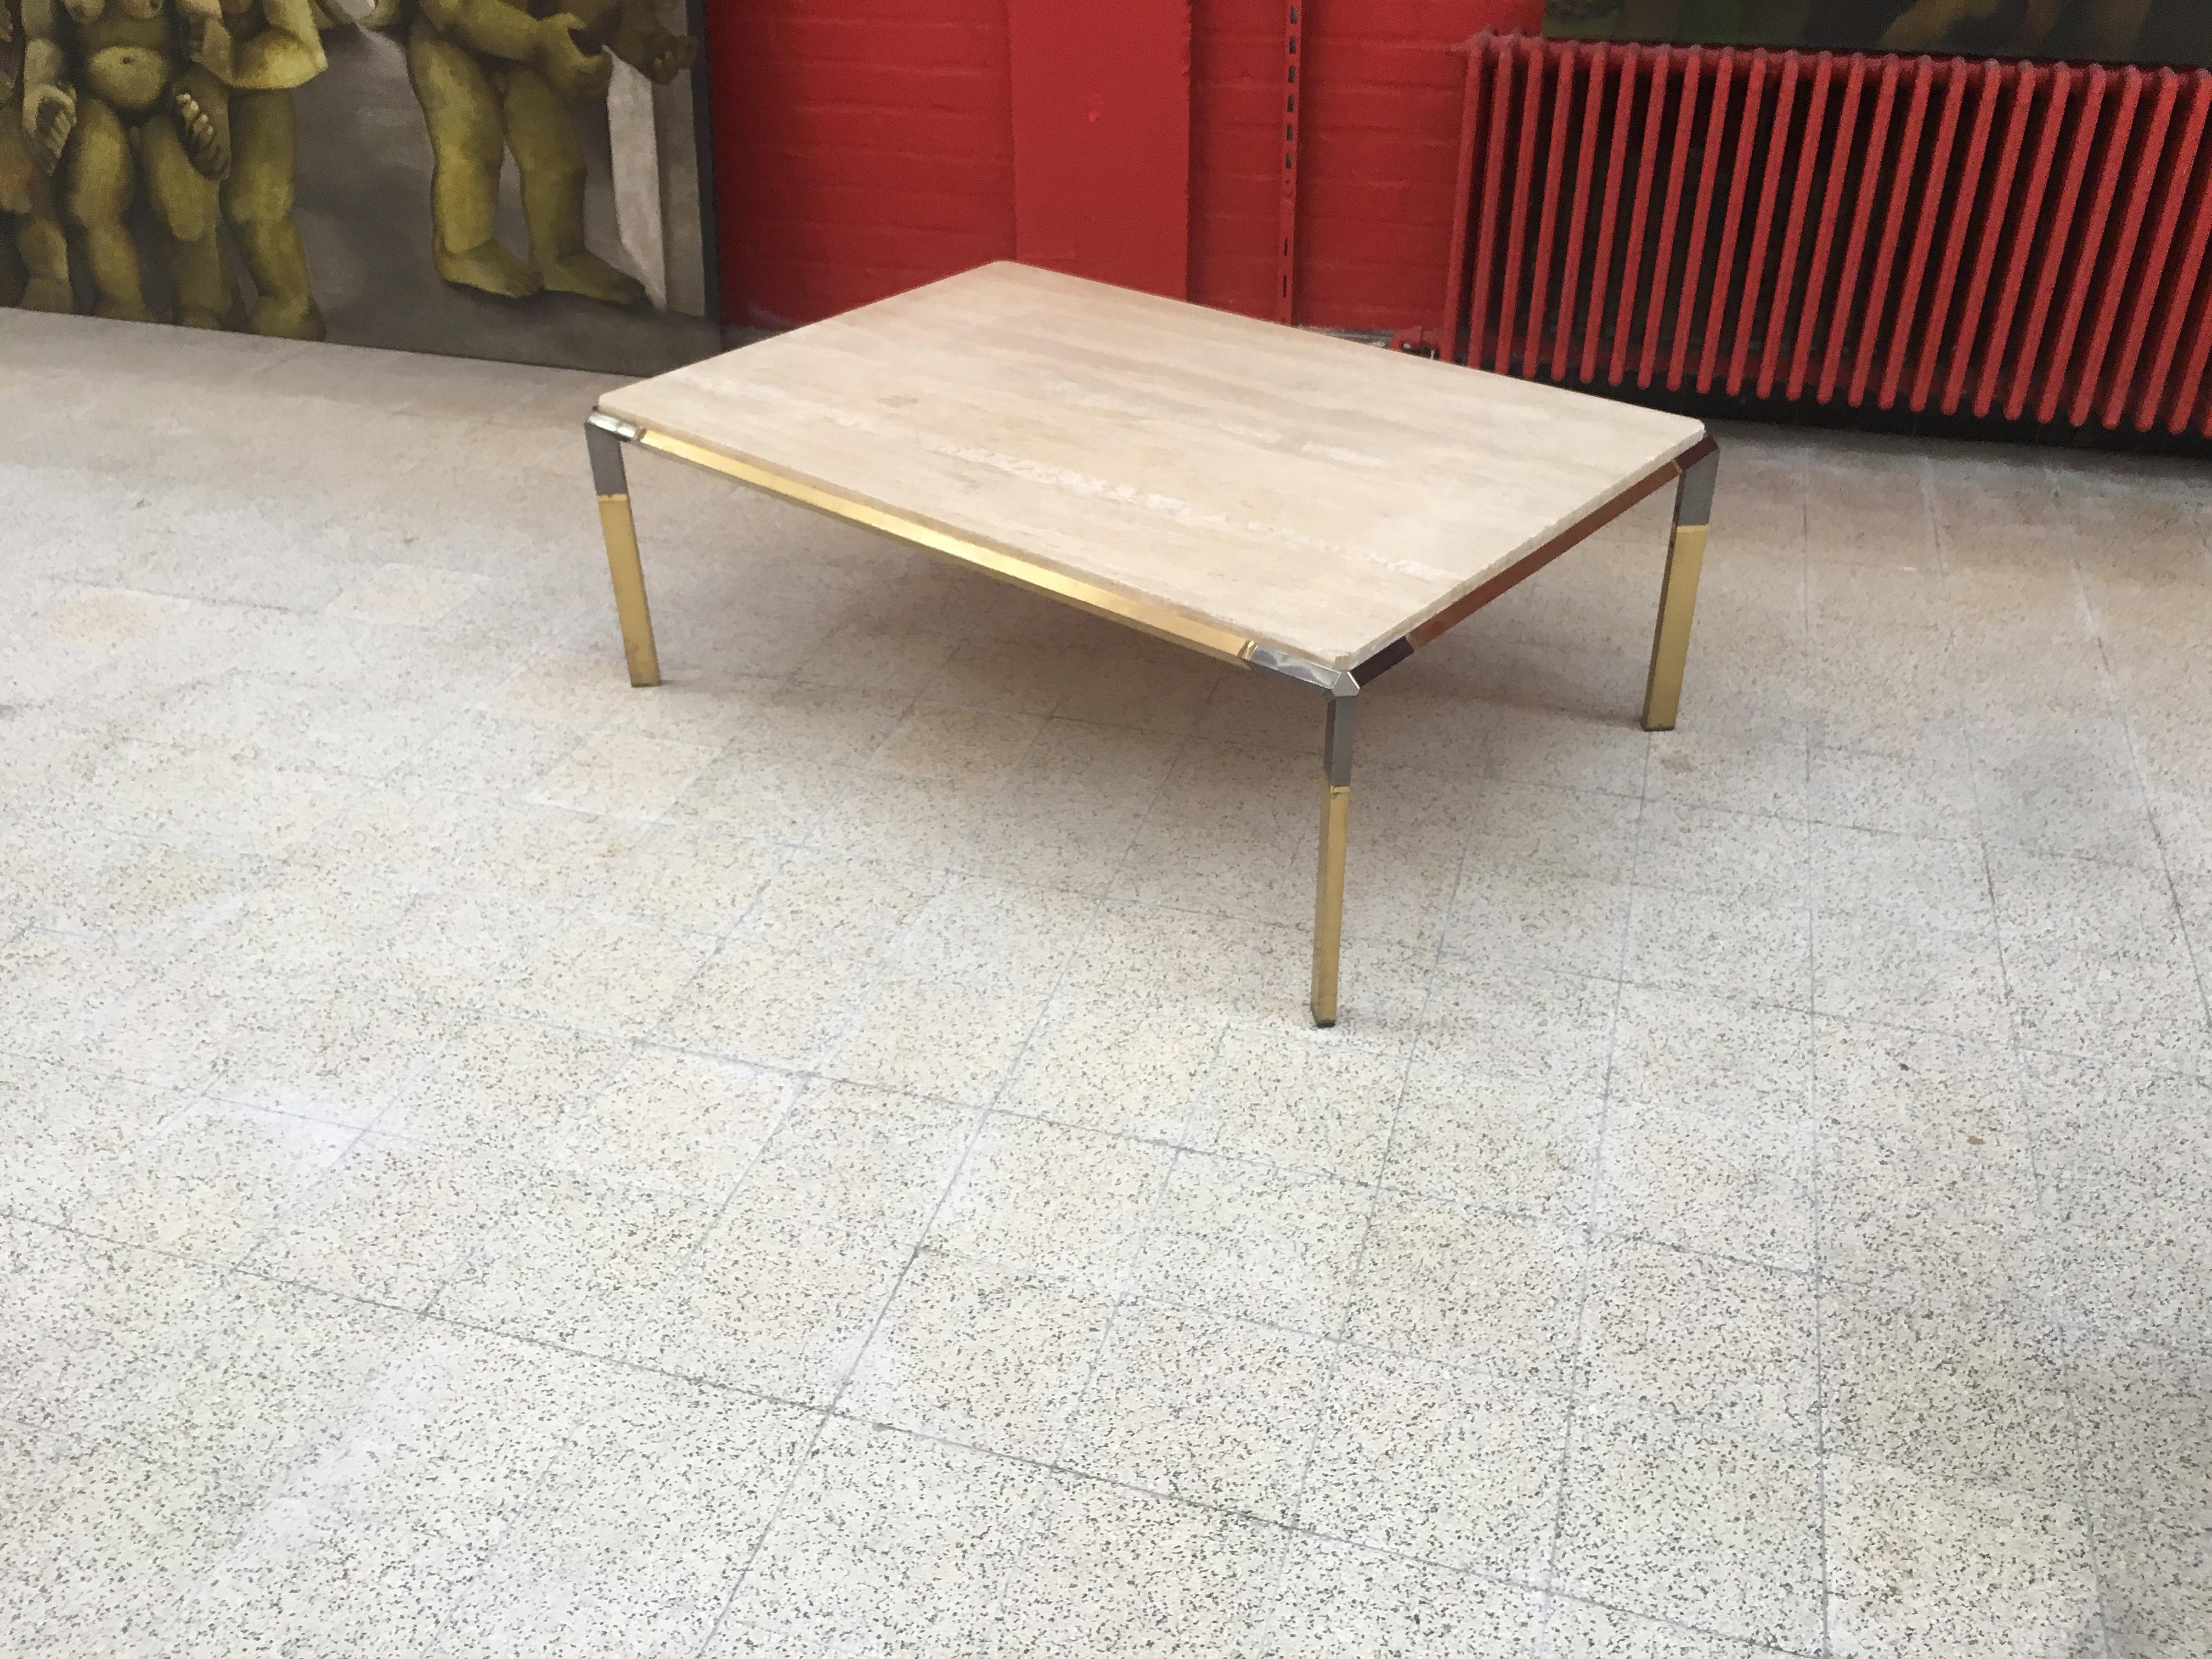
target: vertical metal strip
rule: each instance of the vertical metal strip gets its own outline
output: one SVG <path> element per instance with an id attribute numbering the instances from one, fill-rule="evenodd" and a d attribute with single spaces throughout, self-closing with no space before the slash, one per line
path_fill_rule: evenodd
<path id="1" fill-rule="evenodd" d="M 2154 75 L 2157 94 L 2148 129 L 2134 161 L 2135 184 L 2124 214 L 2118 240 L 2111 245 L 2106 277 L 2077 379 L 2074 400 L 2068 411 L 2069 423 L 2078 428 L 2089 422 L 2122 304 L 2130 289 L 2155 293 L 2163 258 L 2137 261 L 2135 256 L 2154 187 L 2166 175 L 2165 150 L 2180 80 L 2168 70 L 2158 70 Z"/>
<path id="2" fill-rule="evenodd" d="M 1595 382 L 1611 271 L 1612 256 L 1638 81 L 1637 49 L 1629 47 L 1622 49 L 1597 241 L 1593 259 L 1589 303 L 1583 325 L 1583 347 L 1577 376 L 1585 385 Z"/>
<path id="3" fill-rule="evenodd" d="M 1724 331 L 1727 304 L 1733 286 L 1738 234 L 1746 197 L 1753 149 L 1755 146 L 1766 64 L 1766 53 L 1753 51 L 1742 112 L 1736 129 L 1731 182 L 1725 207 L 1722 238 L 1713 271 L 1713 285 L 1696 387 L 1702 393 L 1711 389 Z M 1717 145 L 1722 135 L 1716 131 L 1708 142 Z"/>
<path id="4" fill-rule="evenodd" d="M 1521 41 L 1517 51 L 1508 51 L 1517 62 L 1522 127 L 1511 197 L 1508 210 L 1508 234 L 1499 303 L 1499 319 L 1494 370 L 1503 375 L 1514 372 L 1514 333 L 1518 317 L 1518 302 L 1525 281 L 1526 230 L 1532 207 L 1532 181 L 1538 157 L 1543 63 L 1541 42 L 1530 37 Z M 1532 304 L 1540 304 L 1543 288 L 1531 284 Z"/>
<path id="5" fill-rule="evenodd" d="M 1861 297 L 1856 284 L 1874 207 L 1884 176 L 1889 129 L 1902 60 L 1892 55 L 1883 61 L 1881 82 L 1866 141 L 1850 234 L 1838 283 L 1836 309 L 1830 319 L 1828 338 L 1817 396 L 1822 404 L 1830 402 L 1839 382 L 1843 352 L 1850 332 L 1853 308 Z"/>
<path id="6" fill-rule="evenodd" d="M 2111 131 L 2103 139 L 2104 165 L 2099 172 L 2087 222 L 2082 228 L 2070 284 L 2036 407 L 2038 421 L 2047 422 L 2055 417 L 2064 393 L 2079 371 L 2075 349 L 2103 248 L 2105 230 L 2118 194 L 2120 172 L 2125 162 L 2145 81 L 2142 72 L 2130 65 L 2120 73 L 2120 95 Z"/>
<path id="7" fill-rule="evenodd" d="M 1650 387 L 1656 371 L 1659 345 L 1669 314 L 1668 303 L 1674 276 L 1680 206 L 1693 141 L 1698 132 L 1698 104 L 1703 52 L 1686 53 L 1674 123 L 1674 136 L 1645 319 L 1637 384 L 1642 390 Z"/>
<path id="8" fill-rule="evenodd" d="M 1578 163 L 1563 259 L 1562 279 L 1552 357 L 1551 377 L 1555 381 L 1565 380 L 1568 357 L 1575 331 L 1573 320 L 1579 283 L 1589 192 L 1603 106 L 1609 47 L 1601 41 L 1588 48 L 1587 94 L 1582 111 Z"/>
<path id="9" fill-rule="evenodd" d="M 1493 46 L 1494 59 L 1488 67 L 1491 88 L 1486 112 L 1484 177 L 1476 233 L 1467 362 L 1480 367 L 1492 328 L 1493 286 L 1497 277 L 1498 218 L 1511 198 L 1504 150 L 1510 115 L 1511 52 Z"/>
<path id="10" fill-rule="evenodd" d="M 1826 164 L 1828 181 L 1808 272 L 1808 286 L 1787 386 L 1787 396 L 1792 402 L 1801 398 L 1808 380 L 1815 337 L 1825 322 L 1830 338 L 1839 337 L 1848 316 L 1850 294 L 1843 293 L 1839 316 L 1829 317 L 1822 309 L 1835 234 L 1841 219 L 1843 194 L 1856 142 L 1858 116 L 1869 62 L 1864 54 L 1851 55 L 1841 109 Z"/>
<path id="11" fill-rule="evenodd" d="M 2182 375 L 2178 381 L 2167 428 L 2176 434 L 2182 433 L 2197 416 L 2197 399 L 2209 363 L 2212 363 L 2212 283 L 2206 283 L 2198 299 L 2196 321 Z M 2212 418 L 2212 398 L 2206 399 L 2206 416 Z"/>
<path id="12" fill-rule="evenodd" d="M 1464 362 L 1458 342 L 1465 323 L 1468 293 L 1467 258 L 1474 206 L 1474 138 L 1482 85 L 1481 58 L 1490 37 L 1486 31 L 1467 43 L 1467 60 L 1451 238 L 1448 255 L 1444 302 L 1440 322 L 1439 356 L 1445 362 Z"/>
<path id="13" fill-rule="evenodd" d="M 2050 91 L 2028 185 L 2021 195 L 2010 257 L 2000 293 L 1997 311 L 1989 337 L 1973 407 L 1976 416 L 1986 416 L 1995 403 L 2000 381 L 2016 353 L 2012 343 L 2012 326 L 2027 283 L 2027 269 L 2039 242 L 2043 210 L 2063 135 L 2066 130 L 2075 70 L 2062 65 L 2051 72 Z"/>
<path id="14" fill-rule="evenodd" d="M 1984 205 L 1980 198 L 1980 185 L 2002 85 L 2002 68 L 1993 62 L 1984 65 L 1973 125 L 1948 222 L 1948 234 L 1922 336 L 1920 356 L 1907 404 L 1916 412 L 1926 409 L 1940 359 L 1957 333 L 1951 323 L 1951 307 L 1964 255 L 1966 237 L 1978 214 L 2002 216 L 2005 203 L 1995 196 Z M 1970 70 L 1962 64 L 1953 70 L 1961 89 L 1969 84 Z M 1961 329 L 1971 330 L 1971 321 L 1961 318 Z"/>
<path id="15" fill-rule="evenodd" d="M 1288 0 L 1285 18 L 1284 120 L 1279 209 L 1279 255 L 1275 319 L 1282 324 L 1293 325 L 1296 313 L 1296 270 L 1299 167 L 1303 0 Z"/>
<path id="16" fill-rule="evenodd" d="M 1981 331 L 1997 254 L 2014 216 L 2012 187 L 2025 145 L 2027 125 L 2034 106 L 2035 66 L 2024 64 L 1996 66 L 1992 102 L 2008 83 L 2011 88 L 2012 106 L 1981 227 L 1977 252 L 1952 349 L 1951 369 L 1939 405 L 1945 414 L 1955 413 L 1960 406 Z"/>
<path id="17" fill-rule="evenodd" d="M 1751 246 L 1747 256 L 1725 388 L 1733 396 L 1741 392 L 1765 282 L 1766 259 L 1800 76 L 1801 58 L 1795 52 L 1780 53 L 1780 86 L 1775 114 L 1768 130 L 1766 165 L 1762 177 Z"/>
<path id="18" fill-rule="evenodd" d="M 1795 179 L 1758 382 L 1758 394 L 1763 398 L 1771 395 L 1781 362 L 1783 340 L 1794 328 L 1801 340 L 1808 333 L 1813 319 L 1810 311 L 1792 313 L 1803 230 L 1816 172 L 1829 99 L 1832 70 L 1832 56 L 1824 52 L 1816 58 L 1813 87 L 1808 99 L 1806 127 L 1799 149 Z"/>
<path id="19" fill-rule="evenodd" d="M 2020 343 L 2011 354 L 2012 386 L 2005 404 L 2006 419 L 2018 419 L 2026 406 L 2044 332 L 2068 242 L 2075 228 L 2074 210 L 2091 155 L 2108 76 L 2105 70 L 2094 66 L 2081 72 L 2085 88 L 2082 100 L 2058 141 L 2069 155 L 2060 193 L 2050 217 L 2041 228 L 2042 260 L 2030 295 L 2028 316 Z"/>
<path id="20" fill-rule="evenodd" d="M 1645 58 L 1650 82 L 1640 162 L 1626 243 L 1623 280 L 1613 330 L 1613 344 L 1607 377 L 1609 384 L 1619 386 L 1624 376 L 1633 336 L 1636 304 L 1639 294 L 1655 169 L 1661 146 L 1662 122 L 1667 107 L 1671 52 L 1663 44 Z"/>
<path id="21" fill-rule="evenodd" d="M 1949 81 L 1934 148 L 1925 164 L 1915 166 L 1928 181 L 1913 218 L 1907 264 L 1877 403 L 1885 410 L 1894 407 L 1917 329 L 1930 338 L 1941 329 L 1941 313 L 1923 314 L 1918 302 L 1936 235 L 1947 210 L 1956 219 L 1971 209 L 1972 179 L 1953 180 L 1950 166 L 1968 84 L 1963 64 L 1953 63 L 1936 76 Z"/>
<path id="22" fill-rule="evenodd" d="M 2212 237 L 2212 156 L 2208 156 L 2185 183 L 2191 196 L 2190 228 L 2183 239 L 2183 259 L 2172 289 L 2151 368 L 2143 379 L 2135 423 L 2137 431 L 2148 431 L 2158 422 L 2172 367 L 2179 353 Z M 2194 119 L 2202 120 L 2212 106 L 2212 74 L 2197 70 L 2191 75 Z"/>
<path id="23" fill-rule="evenodd" d="M 1523 374 L 1533 379 L 1540 373 L 1543 356 L 1547 309 L 1540 298 L 1557 286 L 1552 259 L 1562 191 L 1561 185 L 1574 109 L 1573 83 L 1577 54 L 1571 44 L 1550 46 L 1553 65 L 1553 118 L 1540 222 L 1532 265 L 1533 286 L 1522 360 Z"/>
<path id="24" fill-rule="evenodd" d="M 1700 279 L 1709 263 L 1702 258 L 1715 191 L 1722 134 L 1726 129 L 1735 60 L 1733 50 L 1723 48 L 1717 63 L 1711 113 L 1702 134 L 1704 155 L 1695 202 L 1692 230 L 1685 252 L 1684 276 L 1667 382 L 1668 391 L 1681 390 L 1696 324 L 1701 289 Z"/>
<path id="25" fill-rule="evenodd" d="M 1915 63 L 1912 93 L 1894 167 L 1889 173 L 1889 201 L 1881 240 L 1869 286 L 1867 307 L 1861 324 L 1860 340 L 1847 400 L 1854 408 L 1863 404 L 1882 336 L 1889 284 L 1915 180 L 1922 173 L 1921 138 L 1932 86 L 1932 61 L 1923 58 Z"/>
<path id="26" fill-rule="evenodd" d="M 2130 398 L 2147 409 L 2155 404 L 2157 390 L 2138 381 L 2136 374 L 2173 252 L 2176 233 L 2197 168 L 2208 116 L 2212 113 L 2212 103 L 2200 96 L 2187 96 L 2182 131 L 2170 155 L 2160 158 L 2155 169 L 2161 197 L 2161 206 L 2122 351 L 2112 376 L 2111 392 L 2101 417 L 2104 427 L 2115 429 L 2124 423 Z M 2185 295 L 2194 271 L 2178 286 Z M 2191 77 L 2177 77 L 2182 88 L 2191 88 Z"/>

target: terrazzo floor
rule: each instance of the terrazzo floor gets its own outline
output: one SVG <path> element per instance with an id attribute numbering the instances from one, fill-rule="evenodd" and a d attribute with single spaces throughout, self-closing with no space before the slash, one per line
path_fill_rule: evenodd
<path id="1" fill-rule="evenodd" d="M 1319 708 L 1300 696 L 647 457 L 632 467 L 669 684 L 626 687 L 576 425 L 599 378 L 0 313 L 0 1652 L 33 1656 L 1295 1656 L 2185 1659 L 2212 1650 L 2212 1041 L 2201 969 L 2212 945 L 2212 572 L 2201 467 L 1730 428 L 1680 731 L 1636 729 L 1665 513 L 1641 510 L 1370 690 L 1356 774 L 1343 1025 L 1319 1034 L 1303 1018 Z"/>

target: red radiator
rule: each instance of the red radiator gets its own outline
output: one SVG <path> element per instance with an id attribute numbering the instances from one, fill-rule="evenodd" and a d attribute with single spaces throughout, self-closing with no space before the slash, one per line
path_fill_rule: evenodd
<path id="1" fill-rule="evenodd" d="M 2212 435 L 2212 74 L 2193 71 L 1566 42 L 1486 33 L 1467 44 L 1469 64 L 1443 338 L 1447 356 L 1502 372 L 1573 385 L 1825 404 Z"/>

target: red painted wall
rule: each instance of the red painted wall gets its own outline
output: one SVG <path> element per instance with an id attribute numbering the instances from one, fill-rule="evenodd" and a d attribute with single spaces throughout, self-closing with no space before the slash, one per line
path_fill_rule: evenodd
<path id="1" fill-rule="evenodd" d="M 709 0 L 708 28 L 726 315 L 730 322 L 770 326 L 813 320 L 1014 252 L 1012 146 L 1006 0 Z"/>
<path id="2" fill-rule="evenodd" d="M 1013 99 L 1007 0 L 714 0 L 709 20 L 726 299 L 731 320 L 769 325 L 811 320 L 1015 251 Z M 1462 61 L 1448 48 L 1482 27 L 1535 27 L 1543 0 L 1302 0 L 1306 7 L 1297 320 L 1319 326 L 1386 329 L 1437 322 L 1460 106 Z M 1202 302 L 1265 315 L 1276 270 L 1276 145 L 1283 78 L 1284 0 L 1192 0 L 1188 292 Z"/>
<path id="3" fill-rule="evenodd" d="M 1436 322 L 1441 295 L 1463 84 L 1463 60 L 1447 48 L 1485 27 L 1537 29 L 1544 0 L 1306 0 L 1296 319 L 1316 326 L 1383 330 Z M 1277 94 L 1282 87 L 1284 0 L 1196 0 L 1194 47 L 1193 299 L 1229 309 L 1269 315 L 1275 277 Z"/>
<path id="4" fill-rule="evenodd" d="M 1012 76 L 1016 258 L 1026 263 L 1179 298 L 1187 296 L 1190 180 L 1190 0 L 1008 0 Z"/>

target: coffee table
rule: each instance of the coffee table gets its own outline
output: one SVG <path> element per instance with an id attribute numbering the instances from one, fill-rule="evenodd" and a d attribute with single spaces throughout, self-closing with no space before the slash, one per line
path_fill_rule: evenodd
<path id="1" fill-rule="evenodd" d="M 994 264 L 615 392 L 587 418 L 586 435 L 630 681 L 647 687 L 660 678 L 624 467 L 624 442 L 662 453 L 1321 696 L 1322 779 L 1310 1007 L 1316 1024 L 1335 1024 L 1354 716 L 1364 687 L 1642 499 L 1675 482 L 1675 509 L 1642 719 L 1650 731 L 1674 726 L 1717 468 L 1717 448 L 1698 422 L 1009 264 Z"/>

